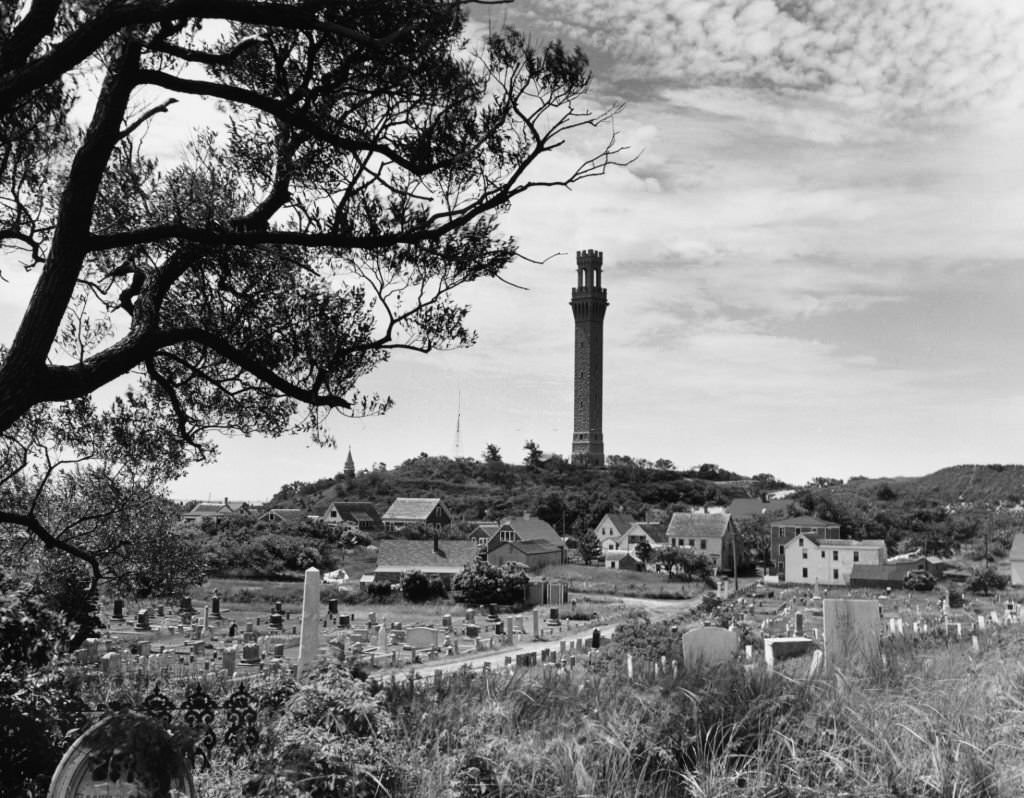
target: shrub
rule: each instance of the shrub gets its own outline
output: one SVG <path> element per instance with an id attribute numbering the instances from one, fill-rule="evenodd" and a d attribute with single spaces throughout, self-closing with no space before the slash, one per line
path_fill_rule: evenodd
<path id="1" fill-rule="evenodd" d="M 522 568 L 511 563 L 495 566 L 484 560 L 476 560 L 455 577 L 452 588 L 460 602 L 467 604 L 498 604 L 509 605 L 522 602 L 524 598 L 524 589 L 529 580 Z"/>
<path id="2" fill-rule="evenodd" d="M 370 597 L 380 600 L 385 600 L 390 598 L 392 594 L 392 587 L 390 583 L 386 582 L 372 582 L 367 585 L 366 590 Z"/>
<path id="3" fill-rule="evenodd" d="M 429 576 L 419 571 L 412 571 L 403 575 L 401 582 L 401 588 L 404 598 L 408 601 L 415 603 L 422 603 L 433 599 L 446 597 L 447 590 L 442 580 L 436 576 Z"/>
<path id="4" fill-rule="evenodd" d="M 904 589 L 920 591 L 929 591 L 933 589 L 935 585 L 935 578 L 925 570 L 914 570 L 907 573 L 903 581 Z"/>
<path id="5" fill-rule="evenodd" d="M 965 584 L 966 590 L 977 593 L 987 594 L 995 590 L 1002 590 L 1009 584 L 1009 577 L 1003 574 L 998 573 L 992 567 L 987 567 L 982 569 L 974 569 Z"/>

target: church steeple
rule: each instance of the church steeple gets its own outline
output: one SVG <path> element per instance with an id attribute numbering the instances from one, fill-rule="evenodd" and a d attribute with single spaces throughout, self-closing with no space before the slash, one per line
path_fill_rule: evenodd
<path id="1" fill-rule="evenodd" d="M 351 451 L 351 447 L 349 447 L 347 457 L 345 463 L 343 472 L 346 479 L 349 480 L 353 479 L 355 475 L 355 466 Z"/>

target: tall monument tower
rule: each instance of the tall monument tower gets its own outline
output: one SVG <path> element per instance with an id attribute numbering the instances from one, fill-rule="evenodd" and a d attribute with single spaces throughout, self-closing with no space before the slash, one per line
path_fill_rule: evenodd
<path id="1" fill-rule="evenodd" d="M 595 250 L 577 251 L 577 287 L 572 289 L 571 305 L 575 323 L 574 370 L 574 428 L 571 461 L 576 465 L 599 467 L 604 466 L 604 447 L 602 427 L 603 361 L 603 321 L 607 305 L 607 290 L 601 287 L 601 273 L 603 254 Z"/>

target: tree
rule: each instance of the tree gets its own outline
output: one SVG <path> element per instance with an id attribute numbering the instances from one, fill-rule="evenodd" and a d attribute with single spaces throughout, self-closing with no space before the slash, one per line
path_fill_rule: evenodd
<path id="1" fill-rule="evenodd" d="M 587 529 L 579 538 L 578 545 L 578 552 L 585 565 L 589 565 L 595 560 L 599 559 L 602 554 L 602 549 L 601 544 L 595 532 L 591 529 Z"/>
<path id="2" fill-rule="evenodd" d="M 460 602 L 473 605 L 492 604 L 512 605 L 524 601 L 524 588 L 530 580 L 522 568 L 512 563 L 507 562 L 499 566 L 492 565 L 484 559 L 478 558 L 455 577 L 452 585 L 453 591 Z"/>
<path id="3" fill-rule="evenodd" d="M 98 554 L 77 542 L 72 529 L 49 526 L 33 487 L 22 483 L 23 470 L 42 469 L 50 486 L 72 472 L 80 455 L 57 420 L 102 387 L 133 382 L 131 402 L 150 419 L 155 434 L 169 433 L 193 454 L 163 449 L 152 454 L 160 468 L 180 471 L 188 457 L 213 457 L 212 429 L 275 435 L 297 430 L 329 443 L 328 415 L 384 412 L 392 399 L 358 392 L 359 381 L 398 348 L 422 352 L 471 344 L 475 338 L 451 292 L 474 280 L 496 276 L 518 253 L 516 242 L 498 234 L 499 217 L 522 192 L 545 186 L 567 186 L 604 173 L 622 152 L 612 133 L 607 146 L 565 173 L 540 176 L 534 166 L 576 132 L 608 124 L 618 108 L 592 113 L 580 106 L 591 79 L 585 56 L 556 42 L 537 49 L 513 29 L 493 31 L 476 51 L 464 46 L 467 0 L 354 0 L 348 3 L 157 0 L 39 1 L 0 16 L 0 254 L 17 256 L 36 282 L 13 341 L 0 353 L 0 483 L 17 501 L 0 505 L 0 523 L 14 524 L 99 571 Z M 174 103 L 181 97 L 210 110 L 188 140 L 174 141 L 183 122 Z M 72 458 L 51 469 L 46 450 L 64 448 Z M 155 153 L 178 145 L 181 157 L 165 163 Z"/>
<path id="4" fill-rule="evenodd" d="M 739 519 L 735 524 L 739 540 L 739 544 L 744 550 L 753 554 L 757 563 L 770 563 L 770 521 L 765 515 L 759 515 L 749 518 Z"/>
<path id="5" fill-rule="evenodd" d="M 646 565 L 652 558 L 654 554 L 653 548 L 647 539 L 642 539 L 635 547 L 634 552 L 637 558 Z"/>
<path id="6" fill-rule="evenodd" d="M 674 471 L 676 466 L 672 460 L 663 458 L 659 458 L 654 463 L 654 467 L 659 470 Z"/>
<path id="7" fill-rule="evenodd" d="M 980 569 L 973 569 L 965 584 L 966 590 L 977 593 L 988 595 L 994 590 L 1002 590 L 1009 584 L 1009 578 L 1006 574 L 1001 574 L 988 565 L 987 567 Z"/>
<path id="8" fill-rule="evenodd" d="M 483 455 L 484 462 L 489 463 L 502 463 L 502 458 L 500 452 L 500 448 L 493 443 L 489 443 L 485 448 Z"/>
<path id="9" fill-rule="evenodd" d="M 537 444 L 531 439 L 524 443 L 524 449 L 527 453 L 524 459 L 524 464 L 530 466 L 539 467 L 543 461 L 543 452 Z"/>

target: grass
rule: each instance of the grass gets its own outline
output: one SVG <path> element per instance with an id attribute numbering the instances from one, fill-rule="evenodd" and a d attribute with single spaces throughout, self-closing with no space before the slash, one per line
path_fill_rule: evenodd
<path id="1" fill-rule="evenodd" d="M 572 591 L 576 592 L 647 598 L 687 598 L 704 592 L 708 588 L 701 582 L 688 582 L 670 581 L 666 575 L 652 572 L 636 572 L 605 568 L 600 566 L 572 565 L 548 566 L 540 572 L 540 576 L 553 580 L 561 580 L 568 583 Z"/>

